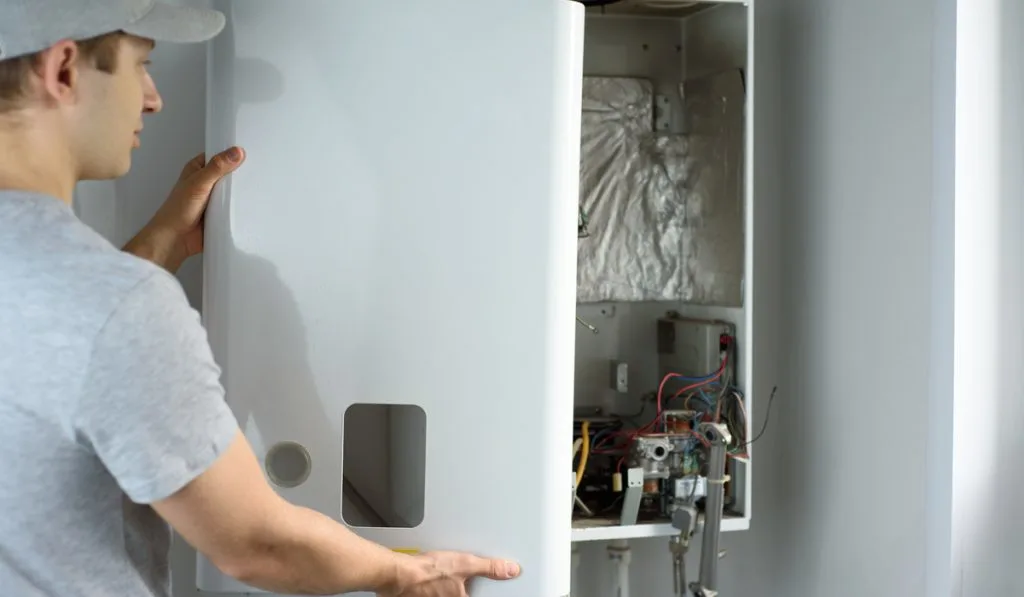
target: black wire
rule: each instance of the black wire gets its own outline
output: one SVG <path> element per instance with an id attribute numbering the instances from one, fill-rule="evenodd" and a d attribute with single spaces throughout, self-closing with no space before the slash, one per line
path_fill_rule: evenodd
<path id="1" fill-rule="evenodd" d="M 764 433 L 767 427 L 771 413 L 771 409 L 775 396 L 776 396 L 777 386 L 774 386 L 769 399 L 765 418 L 761 429 L 755 438 L 746 443 L 742 447 L 744 450 L 758 440 Z"/>
<path id="2" fill-rule="evenodd" d="M 743 419 L 741 417 L 741 412 L 737 406 L 742 397 L 735 401 L 729 400 L 725 410 L 725 414 L 730 431 L 740 440 L 738 445 L 742 445 L 744 440 L 746 440 L 746 431 Z"/>
<path id="3" fill-rule="evenodd" d="M 609 513 L 616 509 L 624 498 L 624 494 L 621 494 L 613 500 L 613 502 L 598 512 L 599 515 L 604 515 Z"/>

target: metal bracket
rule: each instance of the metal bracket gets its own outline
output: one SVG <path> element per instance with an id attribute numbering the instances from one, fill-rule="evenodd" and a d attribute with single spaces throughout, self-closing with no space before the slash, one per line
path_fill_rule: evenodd
<path id="1" fill-rule="evenodd" d="M 642 494 L 644 470 L 640 467 L 627 469 L 624 490 L 625 494 L 621 511 L 620 524 L 624 526 L 628 526 L 637 524 Z"/>
<path id="2" fill-rule="evenodd" d="M 655 131 L 662 132 L 668 131 L 670 127 L 672 112 L 671 104 L 668 96 L 659 94 L 654 97 L 655 103 L 655 118 L 654 127 Z"/>

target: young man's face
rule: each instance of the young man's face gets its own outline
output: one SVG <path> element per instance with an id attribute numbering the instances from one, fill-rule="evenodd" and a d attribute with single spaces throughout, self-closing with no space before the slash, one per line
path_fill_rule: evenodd
<path id="1" fill-rule="evenodd" d="M 122 176 L 130 170 L 132 150 L 139 146 L 139 135 L 143 127 L 143 113 L 158 112 L 162 107 L 162 100 L 147 69 L 148 62 L 153 46 L 151 41 L 128 35 L 120 37 L 116 63 L 112 73 L 104 72 L 90 65 L 83 65 L 79 70 L 79 95 L 71 114 L 70 124 L 73 150 L 80 165 L 82 179 L 108 179 Z"/>

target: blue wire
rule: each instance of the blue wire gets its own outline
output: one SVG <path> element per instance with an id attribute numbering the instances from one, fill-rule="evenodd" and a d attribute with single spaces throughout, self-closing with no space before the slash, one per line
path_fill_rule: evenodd
<path id="1" fill-rule="evenodd" d="M 697 382 L 706 381 L 719 375 L 717 371 L 711 374 L 701 377 L 693 378 L 680 375 L 676 374 L 670 374 L 672 379 L 679 379 L 692 382 Z"/>
<path id="2" fill-rule="evenodd" d="M 590 444 L 592 448 L 599 444 L 599 439 L 608 434 L 612 431 L 609 429 L 603 429 L 595 434 L 591 440 Z"/>

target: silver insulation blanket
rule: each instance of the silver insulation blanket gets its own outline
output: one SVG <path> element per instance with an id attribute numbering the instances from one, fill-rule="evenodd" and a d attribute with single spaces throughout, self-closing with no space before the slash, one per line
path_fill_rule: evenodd
<path id="1" fill-rule="evenodd" d="M 581 303 L 609 301 L 680 301 L 695 304 L 734 306 L 740 305 L 743 264 L 743 82 L 738 70 L 684 84 L 681 90 L 692 132 L 684 135 L 666 135 L 653 132 L 653 90 L 650 82 L 640 79 L 585 77 L 583 97 L 580 207 L 586 219 L 586 234 L 579 240 L 577 301 Z"/>

